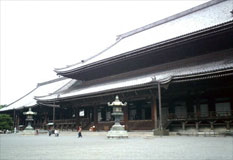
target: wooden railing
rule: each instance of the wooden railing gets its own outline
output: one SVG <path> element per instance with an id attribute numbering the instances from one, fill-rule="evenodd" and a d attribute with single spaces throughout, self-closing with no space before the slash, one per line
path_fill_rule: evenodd
<path id="1" fill-rule="evenodd" d="M 177 115 L 174 113 L 169 113 L 168 118 L 169 119 L 178 119 L 176 120 L 181 119 L 218 119 L 233 118 L 233 111 L 227 112 L 219 112 L 212 111 L 205 113 L 201 114 L 200 112 L 194 113 L 181 114 Z"/>
<path id="2" fill-rule="evenodd" d="M 57 124 L 75 124 L 76 123 L 76 119 L 61 119 L 59 120 L 55 120 L 54 123 Z M 53 123 L 53 120 L 49 120 L 49 123 Z"/>

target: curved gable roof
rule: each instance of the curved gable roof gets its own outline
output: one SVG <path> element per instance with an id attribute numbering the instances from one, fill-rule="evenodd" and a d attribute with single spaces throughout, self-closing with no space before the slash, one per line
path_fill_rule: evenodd
<path id="1" fill-rule="evenodd" d="M 37 87 L 32 90 L 28 93 L 10 104 L 5 107 L 1 109 L 0 108 L 0 112 L 3 111 L 13 110 L 16 109 L 16 110 L 21 109 L 27 107 L 33 107 L 37 105 L 37 103 L 35 99 L 33 98 L 36 96 L 46 95 L 53 94 L 57 92 L 64 87 L 73 81 L 73 80 L 67 78 L 61 77 L 63 78 L 60 78 L 48 81 L 42 83 L 38 83 Z"/>

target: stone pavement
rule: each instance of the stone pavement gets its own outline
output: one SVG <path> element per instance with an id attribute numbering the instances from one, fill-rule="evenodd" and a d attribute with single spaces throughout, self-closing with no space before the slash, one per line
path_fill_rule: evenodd
<path id="1" fill-rule="evenodd" d="M 108 159 L 116 160 L 159 160 L 233 160 L 233 137 L 201 137 L 179 136 L 153 137 L 152 132 L 129 132 L 129 139 L 106 139 L 106 132 L 83 132 L 83 138 L 77 138 L 77 132 L 61 132 L 59 137 L 54 137 L 53 134 L 50 138 L 47 134 L 43 134 L 36 136 L 22 135 L 16 134 L 0 135 L 0 160 L 71 160 L 75 159 L 80 160 L 84 159 L 89 160 L 89 159 L 98 160 L 110 160 Z"/>

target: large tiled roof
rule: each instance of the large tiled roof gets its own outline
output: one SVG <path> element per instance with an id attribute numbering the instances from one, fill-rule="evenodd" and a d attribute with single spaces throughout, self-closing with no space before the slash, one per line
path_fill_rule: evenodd
<path id="1" fill-rule="evenodd" d="M 187 34 L 220 24 L 230 21 L 233 19 L 231 12 L 232 8 L 232 0 L 214 0 L 198 6 L 172 16 L 153 23 L 137 29 L 123 34 L 118 36 L 117 40 L 110 46 L 99 53 L 88 59 L 78 63 L 72 65 L 68 65 L 68 66 L 64 68 L 56 69 L 54 71 L 60 74 L 72 71 L 78 68 L 81 68 L 100 61 L 116 56 L 147 46 L 154 44 Z"/>
<path id="2" fill-rule="evenodd" d="M 113 91 L 128 89 L 147 85 L 151 84 L 155 84 L 159 82 L 162 83 L 166 83 L 175 80 L 181 80 L 186 78 L 190 79 L 191 78 L 203 76 L 204 77 L 210 75 L 216 75 L 227 72 L 233 72 L 233 49 L 220 52 L 214 53 L 209 54 L 178 61 L 167 64 L 163 64 L 158 66 L 122 74 L 109 77 L 109 79 L 105 78 L 101 81 L 85 82 L 84 81 L 82 85 L 78 85 L 75 87 L 68 88 L 67 90 L 48 96 L 37 97 L 37 100 L 42 101 L 48 101 L 56 99 L 58 97 L 60 99 L 76 97 L 89 96 L 94 94 L 98 94 Z"/>
<path id="3" fill-rule="evenodd" d="M 35 99 L 34 98 L 35 96 L 48 95 L 48 93 L 52 94 L 62 90 L 67 86 L 65 85 L 70 85 L 70 83 L 75 81 L 67 78 L 59 78 L 57 79 L 41 83 L 38 84 L 36 88 L 35 88 L 31 91 L 22 97 L 15 101 L 5 107 L 1 109 L 0 110 L 1 111 L 5 111 L 17 109 L 21 109 L 27 107 L 33 107 L 37 105 L 37 103 Z"/>

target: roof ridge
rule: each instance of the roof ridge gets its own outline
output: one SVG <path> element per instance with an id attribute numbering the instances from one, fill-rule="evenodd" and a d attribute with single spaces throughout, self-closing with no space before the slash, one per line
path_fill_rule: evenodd
<path id="1" fill-rule="evenodd" d="M 53 94 L 57 93 L 58 92 L 64 88 L 65 87 L 69 85 L 71 85 L 77 80 L 72 79 L 71 80 L 63 85 L 52 93 Z"/>
<path id="2" fill-rule="evenodd" d="M 47 81 L 43 82 L 37 84 L 38 87 L 41 86 L 52 83 L 60 81 L 67 79 L 69 78 L 66 77 L 61 77 Z"/>
<path id="3" fill-rule="evenodd" d="M 55 68 L 54 70 L 56 73 L 56 70 L 60 70 L 74 66 L 79 64 L 84 63 L 100 55 L 114 46 L 119 42 L 121 41 L 121 38 L 118 38 L 115 42 L 103 50 L 92 56 L 84 60 L 81 60 L 81 61 L 71 65 L 67 65 L 66 67 L 59 68 Z"/>
<path id="4" fill-rule="evenodd" d="M 20 98 L 14 101 L 5 107 L 8 107 L 13 104 L 17 102 L 27 96 L 33 92 L 38 88 L 40 87 L 38 86 L 32 90 Z"/>
<path id="5" fill-rule="evenodd" d="M 117 39 L 121 39 L 126 38 L 133 35 L 147 30 L 163 24 L 174 20 L 195 12 L 200 10 L 211 6 L 217 4 L 221 2 L 225 1 L 227 0 L 211 0 L 213 1 L 209 1 L 203 4 L 201 4 L 192 8 L 186 10 L 175 14 L 171 16 L 167 17 L 157 21 L 144 26 L 139 28 L 137 28 L 128 32 L 121 34 L 117 36 Z"/>

